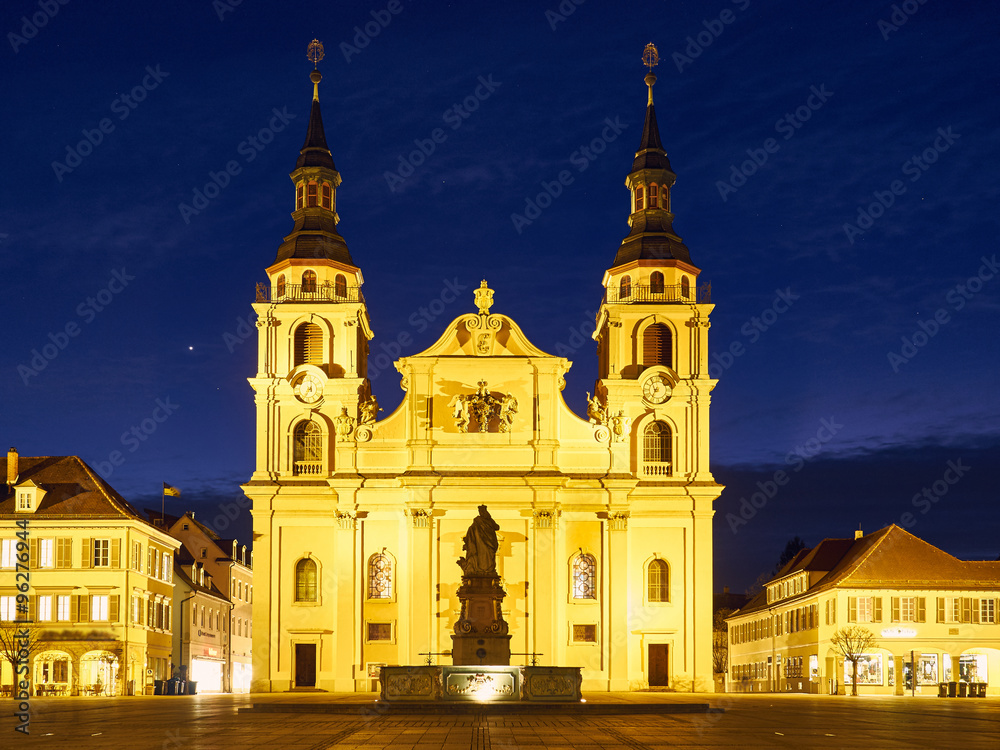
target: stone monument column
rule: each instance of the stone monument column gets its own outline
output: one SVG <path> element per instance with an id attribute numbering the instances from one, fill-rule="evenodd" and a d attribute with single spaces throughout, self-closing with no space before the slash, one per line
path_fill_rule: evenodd
<path id="1" fill-rule="evenodd" d="M 462 583 L 458 591 L 461 607 L 460 617 L 455 626 L 452 656 L 454 666 L 475 665 L 510 666 L 510 641 L 509 628 L 502 614 L 502 602 L 506 595 L 501 585 L 496 566 L 498 543 L 496 533 L 500 528 L 490 515 L 485 505 L 479 505 L 479 513 L 468 529 L 463 546 L 467 555 L 457 561 L 463 571 Z"/>

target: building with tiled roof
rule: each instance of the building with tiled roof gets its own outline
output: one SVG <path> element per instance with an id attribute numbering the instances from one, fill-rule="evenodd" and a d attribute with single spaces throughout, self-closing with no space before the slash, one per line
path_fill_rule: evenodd
<path id="1" fill-rule="evenodd" d="M 231 627 L 232 604 L 202 562 L 194 558 L 188 549 L 181 547 L 175 560 L 175 590 L 173 630 L 174 660 L 182 679 L 197 682 L 197 693 L 229 691 Z"/>
<path id="2" fill-rule="evenodd" d="M 180 543 L 151 524 L 77 456 L 21 457 L 13 447 L 0 462 L 6 482 L 0 491 L 0 625 L 8 628 L 14 620 L 36 620 L 40 643 L 31 656 L 32 683 L 36 693 L 83 694 L 98 692 L 106 694 L 142 693 L 152 689 L 155 680 L 169 678 L 171 666 L 171 616 L 173 556 Z M 27 575 L 27 600 L 19 600 L 15 572 Z M 27 572 L 18 566 L 18 542 L 28 542 Z M 1 684 L 11 685 L 11 666 L 4 662 Z"/>
<path id="3" fill-rule="evenodd" d="M 857 624 L 871 630 L 878 643 L 858 661 L 859 692 L 880 694 L 937 693 L 941 682 L 986 683 L 988 695 L 1000 695 L 1000 561 L 962 561 L 894 525 L 865 536 L 858 532 L 854 539 L 826 539 L 811 549 L 802 549 L 740 610 L 728 618 L 730 645 L 730 691 L 844 692 L 853 675 L 851 666 L 830 642 L 836 630 Z"/>

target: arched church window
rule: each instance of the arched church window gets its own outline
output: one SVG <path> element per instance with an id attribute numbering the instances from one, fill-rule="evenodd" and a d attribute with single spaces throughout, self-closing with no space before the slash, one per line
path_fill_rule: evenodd
<path id="1" fill-rule="evenodd" d="M 298 423 L 293 432 L 293 474 L 305 476 L 322 474 L 323 466 L 323 449 L 324 437 L 322 429 L 316 422 L 310 421 Z"/>
<path id="2" fill-rule="evenodd" d="M 301 209 L 304 204 L 304 187 L 302 183 L 299 183 L 296 188 L 296 209 Z"/>
<path id="3" fill-rule="evenodd" d="M 322 207 L 328 210 L 332 209 L 332 189 L 330 183 L 323 183 L 322 188 Z"/>
<path id="4" fill-rule="evenodd" d="M 669 567 L 665 560 L 659 559 L 654 559 L 649 563 L 647 574 L 647 597 L 650 602 L 669 602 Z"/>
<path id="5" fill-rule="evenodd" d="M 383 552 L 374 554 L 369 558 L 368 569 L 368 599 L 391 599 L 393 594 L 393 580 L 392 559 L 388 554 Z"/>
<path id="6" fill-rule="evenodd" d="M 664 324 L 657 323 L 649 326 L 643 331 L 643 357 L 642 362 L 644 369 L 659 365 L 672 367 L 672 334 L 670 328 Z"/>
<path id="7" fill-rule="evenodd" d="M 307 269 L 302 276 L 302 293 L 314 293 L 316 290 L 317 276 L 315 272 Z"/>
<path id="8" fill-rule="evenodd" d="M 681 283 L 681 296 L 686 299 L 690 297 L 690 281 L 686 276 L 682 276 Z"/>
<path id="9" fill-rule="evenodd" d="M 339 298 L 345 298 L 347 295 L 347 284 L 346 277 L 342 274 L 337 274 L 335 278 L 335 295 Z"/>
<path id="10" fill-rule="evenodd" d="M 305 364 L 323 364 L 323 333 L 321 328 L 313 323 L 303 323 L 296 329 L 294 337 L 294 366 Z"/>
<path id="11" fill-rule="evenodd" d="M 658 208 L 658 187 L 655 183 L 649 186 L 649 208 Z"/>
<path id="12" fill-rule="evenodd" d="M 596 599 L 596 561 L 593 555 L 586 553 L 581 553 L 573 558 L 572 569 L 572 598 L 577 600 Z"/>
<path id="13" fill-rule="evenodd" d="M 318 185 L 314 182 L 309 182 L 307 188 L 307 206 L 312 207 L 318 206 L 318 195 L 317 197 Z"/>
<path id="14" fill-rule="evenodd" d="M 663 473 L 668 476 L 672 473 L 670 465 L 672 460 L 672 435 L 669 425 L 661 421 L 654 421 L 647 426 L 644 435 L 643 447 L 644 451 L 644 462 L 647 466 L 647 473 Z M 649 470 L 651 466 L 659 471 L 653 472 Z"/>
<path id="15" fill-rule="evenodd" d="M 299 561 L 295 567 L 295 602 L 313 602 L 317 601 L 317 584 L 318 572 L 316 563 L 310 559 L 306 558 Z"/>
<path id="16" fill-rule="evenodd" d="M 276 298 L 281 298 L 285 296 L 286 286 L 286 280 L 283 274 L 278 277 L 276 284 Z"/>
<path id="17" fill-rule="evenodd" d="M 620 282 L 620 299 L 625 299 L 631 297 L 631 277 L 627 275 L 623 276 Z"/>
<path id="18" fill-rule="evenodd" d="M 654 271 L 650 277 L 650 292 L 653 294 L 662 294 L 664 291 L 664 277 L 662 273 L 658 271 Z"/>

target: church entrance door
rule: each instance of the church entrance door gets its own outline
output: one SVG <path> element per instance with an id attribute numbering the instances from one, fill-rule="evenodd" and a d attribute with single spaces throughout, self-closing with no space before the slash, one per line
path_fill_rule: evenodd
<path id="1" fill-rule="evenodd" d="M 315 687 L 316 681 L 316 644 L 295 644 L 295 687 Z"/>
<path id="2" fill-rule="evenodd" d="M 669 687 L 668 659 L 668 645 L 664 644 L 650 644 L 648 647 L 648 681 L 650 687 Z"/>

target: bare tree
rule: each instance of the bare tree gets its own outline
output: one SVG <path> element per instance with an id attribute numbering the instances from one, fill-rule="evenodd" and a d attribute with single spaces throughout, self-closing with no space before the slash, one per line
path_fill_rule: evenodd
<path id="1" fill-rule="evenodd" d="M 0 623 L 0 657 L 11 664 L 13 675 L 13 684 L 16 688 L 18 681 L 17 669 L 19 664 L 26 663 L 30 661 L 32 655 L 38 651 L 41 645 L 42 635 L 42 628 L 35 622 L 5 621 Z"/>
<path id="2" fill-rule="evenodd" d="M 878 647 L 878 641 L 875 635 L 867 628 L 857 625 L 853 625 L 837 629 L 831 639 L 831 644 L 840 651 L 844 658 L 852 663 L 852 696 L 858 696 L 857 686 L 858 672 L 857 663 L 860 656 Z"/>
<path id="3" fill-rule="evenodd" d="M 736 610 L 728 608 L 721 608 L 714 613 L 713 630 L 713 671 L 717 674 L 727 675 L 728 670 L 728 623 L 724 620 Z"/>

